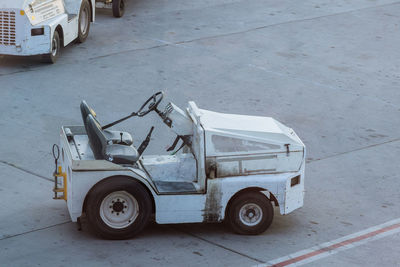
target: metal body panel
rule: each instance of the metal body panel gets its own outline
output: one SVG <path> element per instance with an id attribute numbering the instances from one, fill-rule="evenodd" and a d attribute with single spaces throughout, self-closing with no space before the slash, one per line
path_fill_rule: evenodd
<path id="1" fill-rule="evenodd" d="M 188 153 L 183 153 L 176 155 L 170 155 L 148 156 L 143 156 L 142 163 L 146 170 L 150 174 L 152 181 L 182 181 L 197 182 L 197 172 L 196 161 L 192 154 Z"/>
<path id="2" fill-rule="evenodd" d="M 161 224 L 178 223 L 189 223 L 204 222 L 204 207 L 206 200 L 206 194 L 188 194 L 186 195 L 160 195 L 155 198 L 156 210 L 155 218 L 157 223 Z"/>
<path id="3" fill-rule="evenodd" d="M 72 221 L 76 221 L 81 215 L 85 198 L 88 192 L 99 182 L 104 179 L 114 176 L 123 176 L 130 177 L 141 182 L 148 188 L 151 193 L 155 203 L 156 215 L 156 222 L 161 224 L 174 223 L 217 222 L 224 220 L 226 209 L 230 200 L 235 194 L 244 189 L 253 188 L 262 188 L 265 195 L 273 194 L 279 203 L 281 215 L 287 214 L 303 205 L 304 187 L 303 178 L 301 183 L 293 187 L 290 186 L 290 179 L 300 173 L 291 174 L 269 175 L 263 175 L 248 177 L 229 177 L 217 179 L 208 179 L 207 184 L 207 194 L 187 194 L 161 195 L 157 193 L 152 185 L 152 181 L 138 174 L 138 170 L 110 171 L 72 171 L 68 165 L 64 165 L 63 169 L 67 174 L 67 186 L 68 190 L 67 201 L 68 208 Z"/>
<path id="4" fill-rule="evenodd" d="M 221 113 L 200 109 L 193 102 L 189 104 L 188 111 L 192 119 L 202 126 L 204 130 L 204 142 L 206 162 L 205 169 L 206 173 L 212 177 L 221 177 L 260 174 L 290 172 L 299 171 L 304 158 L 304 145 L 300 139 L 293 130 L 285 126 L 272 118 Z"/>
<path id="5" fill-rule="evenodd" d="M 70 216 L 72 221 L 76 222 L 77 218 L 82 214 L 83 207 L 85 198 L 87 194 L 97 183 L 106 178 L 114 176 L 127 176 L 140 181 L 145 184 L 149 182 L 138 175 L 129 170 L 121 171 L 85 171 L 81 172 L 73 171 L 66 165 L 67 173 L 67 187 L 68 189 L 67 204 Z M 146 185 L 150 188 L 152 187 L 149 184 Z"/>
<path id="6" fill-rule="evenodd" d="M 201 191 L 205 192 L 206 188 L 205 189 L 206 185 L 205 154 L 204 129 L 197 119 L 195 119 L 192 126 L 193 130 L 192 145 L 192 152 L 194 155 L 197 161 L 197 174 L 198 184 L 201 190 Z"/>
<path id="7" fill-rule="evenodd" d="M 250 152 L 273 152 L 277 153 L 282 152 L 286 152 L 287 150 L 284 144 L 289 144 L 289 151 L 302 151 L 304 145 L 292 129 L 285 126 L 274 119 L 269 117 L 249 116 L 245 115 L 227 114 L 215 112 L 199 109 L 199 113 L 200 121 L 206 132 L 206 142 L 207 152 L 206 156 L 214 156 L 244 154 Z"/>
<path id="8" fill-rule="evenodd" d="M 0 26 L 3 30 L 0 34 L 0 54 L 19 55 L 28 55 L 49 53 L 51 49 L 50 47 L 52 35 L 52 30 L 50 26 L 44 26 L 33 27 L 30 23 L 27 17 L 20 14 L 20 9 L 12 8 L 0 9 Z M 44 28 L 44 34 L 39 36 L 31 36 L 31 28 Z M 7 19 L 5 18 L 5 14 L 13 14 L 11 23 L 6 23 Z M 7 43 L 5 40 L 10 40 L 10 35 L 15 35 L 11 42 Z"/>
<path id="9" fill-rule="evenodd" d="M 54 18 L 62 14 L 66 13 L 65 10 L 64 4 L 62 0 L 34 0 L 23 8 L 24 11 L 30 22 L 34 26 L 44 23 L 46 21 Z"/>
<path id="10" fill-rule="evenodd" d="M 80 8 L 82 1 L 83 0 L 63 0 L 65 5 L 66 12 L 69 14 L 75 14 L 79 15 Z M 96 21 L 95 20 L 95 16 L 96 12 L 95 13 L 96 4 L 95 0 L 89 0 L 91 6 L 92 14 L 92 22 Z"/>
<path id="11" fill-rule="evenodd" d="M 298 172 L 293 173 L 271 174 L 244 176 L 237 176 L 212 179 L 208 179 L 207 199 L 210 203 L 206 206 L 206 210 L 209 216 L 213 216 L 216 221 L 222 221 L 225 217 L 225 213 L 229 200 L 239 191 L 250 188 L 262 188 L 264 193 L 268 196 L 272 193 L 278 202 L 281 214 L 284 215 L 289 213 L 294 210 L 303 206 L 304 190 L 304 169 L 302 169 Z M 291 179 L 301 174 L 300 183 L 292 187 L 291 186 Z"/>
<path id="12" fill-rule="evenodd" d="M 163 115 L 169 119 L 171 123 L 170 127 L 173 132 L 180 136 L 188 135 L 192 135 L 193 133 L 192 125 L 193 123 L 191 119 L 189 118 L 188 114 L 172 103 L 169 103 L 166 107 Z"/>

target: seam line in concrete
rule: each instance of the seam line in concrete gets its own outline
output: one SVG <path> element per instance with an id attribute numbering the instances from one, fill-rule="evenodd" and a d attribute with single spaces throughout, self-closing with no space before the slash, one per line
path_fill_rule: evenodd
<path id="1" fill-rule="evenodd" d="M 12 235 L 7 235 L 4 237 L 0 239 L 0 241 L 12 238 L 23 235 L 39 231 L 44 230 L 61 225 L 66 224 L 71 222 L 72 221 L 67 221 L 65 222 L 59 223 L 57 224 L 44 227 L 36 229 L 21 233 Z"/>
<path id="2" fill-rule="evenodd" d="M 316 87 L 325 88 L 334 91 L 340 91 L 346 94 L 357 96 L 357 92 L 353 92 L 349 90 L 346 90 L 343 88 L 331 86 L 318 82 L 312 81 L 308 79 L 305 79 L 297 77 L 291 73 L 284 74 L 277 71 L 270 70 L 262 66 L 260 66 L 252 64 L 248 64 L 248 67 L 254 68 L 264 72 L 268 73 L 282 77 L 289 78 L 292 80 L 296 80 L 301 82 L 304 83 L 308 83 Z M 375 96 L 364 95 L 361 97 L 364 97 L 371 100 L 377 100 L 386 104 L 388 104 L 393 107 L 397 109 L 398 107 L 397 105 L 390 103 L 390 104 L 385 102 L 385 100 Z"/>
<path id="3" fill-rule="evenodd" d="M 260 264 L 265 264 L 266 262 L 256 258 L 250 256 L 238 251 L 231 249 L 227 247 L 214 242 L 201 237 L 194 234 L 171 226 L 174 230 L 178 231 L 193 237 L 198 239 L 215 246 L 231 252 L 241 256 L 257 262 Z"/>
<path id="4" fill-rule="evenodd" d="M 120 54 L 146 50 L 151 49 L 170 46 L 173 45 L 177 45 L 195 42 L 205 40 L 223 37 L 231 36 L 259 30 L 282 25 L 306 21 L 328 17 L 336 16 L 345 14 L 349 14 L 360 11 L 389 6 L 395 5 L 400 3 L 399 1 L 392 3 L 381 5 L 351 10 L 330 14 L 315 17 L 305 18 L 293 20 L 262 26 L 241 31 L 237 32 L 233 32 L 229 33 L 203 37 L 184 41 L 173 42 L 162 45 L 154 46 L 153 47 L 136 49 L 122 51 L 100 56 L 89 58 L 89 60 L 97 59 Z"/>
<path id="5" fill-rule="evenodd" d="M 271 24 L 254 28 L 241 31 L 223 34 L 212 36 L 199 38 L 186 41 L 183 41 L 174 43 L 174 44 L 187 43 L 204 40 L 222 37 L 230 36 L 245 33 L 259 30 L 277 26 L 300 22 L 329 17 L 341 15 L 346 14 L 350 14 L 355 12 L 367 10 L 377 8 L 389 6 L 400 4 L 400 2 L 394 2 L 392 3 L 369 7 L 365 7 L 363 8 L 345 11 L 336 13 L 313 17 L 305 18 L 298 19 Z"/>
<path id="6" fill-rule="evenodd" d="M 315 246 L 311 248 L 299 251 L 277 259 L 268 262 L 267 265 L 258 265 L 259 267 L 264 266 L 284 267 L 285 266 L 299 266 L 330 256 L 342 251 L 357 247 L 364 244 L 392 235 L 400 233 L 400 219 L 398 218 L 379 225 L 374 226 L 364 230 Z"/>
<path id="7" fill-rule="evenodd" d="M 33 175 L 37 177 L 45 180 L 48 181 L 54 182 L 54 180 L 52 179 L 41 175 L 33 172 L 24 168 L 18 166 L 12 163 L 7 162 L 3 160 L 0 160 L 0 163 L 4 164 L 8 166 L 12 167 L 29 174 Z"/>
<path id="8" fill-rule="evenodd" d="M 386 144 L 400 141 L 400 138 L 396 138 L 396 139 L 391 140 L 380 143 L 374 144 L 359 148 L 344 152 L 339 153 L 332 155 L 320 158 L 307 161 L 307 163 L 310 163 L 323 160 L 332 158 L 343 155 L 367 149 L 374 147 L 375 147 Z"/>
<path id="9" fill-rule="evenodd" d="M 182 44 L 211 39 L 236 35 L 268 28 L 283 25 L 300 22 L 329 17 L 346 14 L 350 14 L 354 12 L 389 6 L 395 5 L 400 3 L 399 1 L 395 2 L 376 6 L 368 7 L 357 9 L 341 12 L 319 16 L 315 17 L 305 18 L 277 23 L 258 27 L 237 32 L 233 32 L 219 35 L 207 36 L 190 40 L 184 41 L 173 42 L 161 45 L 159 45 L 143 48 L 133 49 L 121 51 L 99 56 L 91 57 L 85 60 L 93 60 L 121 54 L 125 53 L 129 53 L 139 51 L 144 51 L 159 48 L 171 46 L 178 46 Z M 31 71 L 36 71 L 36 69 L 30 69 L 28 70 L 23 70 L 10 73 L 0 74 L 0 76 L 7 76 L 15 74 L 23 73 Z M 65 63 L 66 66 L 70 63 Z M 58 65 L 64 65 L 63 63 Z"/>
<path id="10" fill-rule="evenodd" d="M 24 73 L 32 71 L 34 71 L 37 69 L 31 69 L 27 70 L 24 70 L 16 71 L 8 73 L 1 74 L 0 72 L 0 77 L 2 76 L 6 76 L 15 74 Z"/>
<path id="11" fill-rule="evenodd" d="M 89 60 L 93 60 L 97 59 L 104 58 L 111 56 L 127 53 L 150 50 L 158 48 L 167 47 L 173 45 L 178 45 L 178 43 L 175 43 L 171 42 L 171 43 L 159 45 L 149 47 L 133 49 L 116 52 L 104 55 L 97 56 L 89 58 L 87 59 Z M 185 41 L 184 42 L 185 44 Z"/>

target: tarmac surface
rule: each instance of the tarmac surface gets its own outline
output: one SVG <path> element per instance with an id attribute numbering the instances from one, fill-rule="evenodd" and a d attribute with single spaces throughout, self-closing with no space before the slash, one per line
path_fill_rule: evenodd
<path id="1" fill-rule="evenodd" d="M 400 175 L 398 171 L 400 148 L 400 2 L 387 0 L 375 1 L 327 1 L 205 0 L 201 1 L 169 0 L 129 1 L 124 18 L 113 18 L 109 10 L 99 10 L 88 39 L 84 44 L 72 44 L 65 48 L 56 65 L 43 65 L 37 57 L 28 58 L 0 57 L 0 213 L 0 266 L 151 266 L 248 266 L 277 264 L 303 251 L 400 218 Z M 101 240 L 86 231 L 77 231 L 76 223 L 71 223 L 65 202 L 53 200 L 51 176 L 54 166 L 51 151 L 52 143 L 58 143 L 60 125 L 82 124 L 78 103 L 84 98 L 93 106 L 102 122 L 109 122 L 135 111 L 145 99 L 158 90 L 165 90 L 167 99 L 182 107 L 191 99 L 201 108 L 222 112 L 273 117 L 294 129 L 307 146 L 306 191 L 304 207 L 282 217 L 276 209 L 272 226 L 260 236 L 243 236 L 232 234 L 225 224 L 149 225 L 142 234 L 131 240 L 119 241 Z M 346 243 L 343 249 L 294 264 L 309 266 L 400 266 L 400 233 L 394 228 L 374 239 L 367 239 L 355 246 Z M 136 145 L 140 144 L 151 126 L 155 124 L 156 130 L 146 154 L 161 154 L 174 138 L 154 114 L 145 118 L 128 120 L 117 127 L 133 134 Z"/>

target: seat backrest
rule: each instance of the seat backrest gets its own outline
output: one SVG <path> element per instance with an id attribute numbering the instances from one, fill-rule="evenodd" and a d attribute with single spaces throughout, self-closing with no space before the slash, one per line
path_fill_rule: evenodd
<path id="1" fill-rule="evenodd" d="M 87 115 L 86 122 L 87 128 L 86 130 L 88 135 L 89 143 L 94 155 L 95 159 L 104 159 L 105 157 L 105 153 L 107 144 L 107 140 L 100 125 L 94 118 L 91 113 Z"/>
<path id="2" fill-rule="evenodd" d="M 88 115 L 91 114 L 96 122 L 100 125 L 101 125 L 99 121 L 97 120 L 96 115 L 96 114 L 93 109 L 89 107 L 85 100 L 82 100 L 80 105 L 80 109 L 82 117 L 82 118 L 86 131 L 88 131 L 87 126 L 87 120 L 86 120 Z"/>

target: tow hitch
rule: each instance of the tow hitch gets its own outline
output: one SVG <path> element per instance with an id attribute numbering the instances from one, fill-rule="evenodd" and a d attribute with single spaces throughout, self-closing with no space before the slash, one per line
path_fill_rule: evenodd
<path id="1" fill-rule="evenodd" d="M 62 167 L 58 165 L 59 154 L 60 154 L 58 145 L 54 144 L 52 149 L 52 153 L 55 160 L 55 170 L 53 174 L 54 180 L 54 187 L 53 189 L 54 195 L 53 199 L 62 199 L 67 200 L 67 190 L 66 186 L 67 182 L 67 176 L 65 172 L 62 172 Z M 62 183 L 63 187 L 58 187 L 59 183 L 58 184 L 58 179 L 59 177 L 63 177 Z M 64 193 L 60 196 L 59 193 Z"/>

